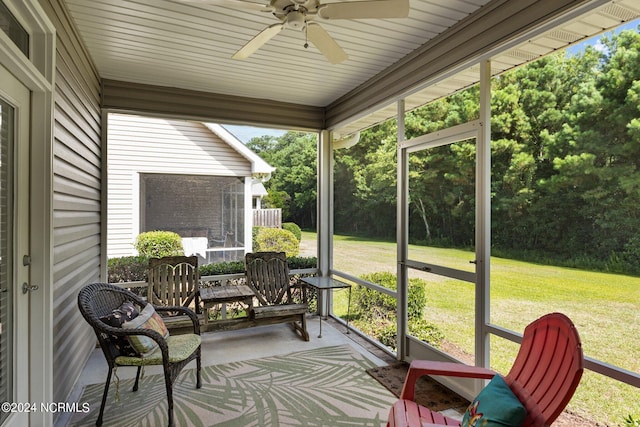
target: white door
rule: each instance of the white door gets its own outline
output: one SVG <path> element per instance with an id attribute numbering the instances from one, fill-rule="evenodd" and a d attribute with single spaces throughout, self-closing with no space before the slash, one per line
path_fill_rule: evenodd
<path id="1" fill-rule="evenodd" d="M 29 424 L 28 413 L 35 408 L 25 406 L 29 401 L 29 371 L 28 367 L 29 341 L 29 300 L 32 290 L 29 281 L 29 142 L 30 91 L 8 72 L 4 67 L 0 66 L 0 267 L 0 405 L 0 426 L 25 426 Z"/>

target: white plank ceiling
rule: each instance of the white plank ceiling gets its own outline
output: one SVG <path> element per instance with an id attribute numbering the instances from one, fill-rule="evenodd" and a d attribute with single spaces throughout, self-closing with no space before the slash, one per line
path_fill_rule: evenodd
<path id="1" fill-rule="evenodd" d="M 346 51 L 350 59 L 332 66 L 312 45 L 305 49 L 304 32 L 285 29 L 248 59 L 241 61 L 231 59 L 231 55 L 264 28 L 279 21 L 270 14 L 212 5 L 196 1 L 190 3 L 174 0 L 65 0 L 71 15 L 102 78 L 301 104 L 324 107 L 357 87 L 480 8 L 491 0 L 412 0 L 409 18 L 395 19 L 322 21 L 322 25 Z M 573 21 L 491 58 L 493 72 L 498 73 L 640 17 L 640 0 L 621 0 L 608 3 Z M 465 87 L 478 81 L 478 70 L 470 69 L 407 97 L 407 109 L 412 108 Z M 344 135 L 396 115 L 393 104 L 340 129 Z"/>

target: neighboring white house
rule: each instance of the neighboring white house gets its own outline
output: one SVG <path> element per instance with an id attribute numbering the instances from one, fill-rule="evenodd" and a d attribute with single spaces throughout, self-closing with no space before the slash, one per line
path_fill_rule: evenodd
<path id="1" fill-rule="evenodd" d="M 108 258 L 137 254 L 133 244 L 139 232 L 155 230 L 174 231 L 182 236 L 186 254 L 197 254 L 202 262 L 241 259 L 245 252 L 251 251 L 252 206 L 252 188 L 261 187 L 255 184 L 267 180 L 274 169 L 221 126 L 214 124 L 110 113 L 108 117 L 108 160 L 107 253 Z"/>

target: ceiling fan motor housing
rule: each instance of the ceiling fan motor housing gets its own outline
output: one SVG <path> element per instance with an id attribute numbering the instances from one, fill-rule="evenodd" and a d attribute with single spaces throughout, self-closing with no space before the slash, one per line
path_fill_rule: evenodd
<path id="1" fill-rule="evenodd" d="M 303 8 L 289 11 L 286 17 L 286 21 L 287 27 L 294 29 L 301 30 L 305 27 L 306 17 Z"/>

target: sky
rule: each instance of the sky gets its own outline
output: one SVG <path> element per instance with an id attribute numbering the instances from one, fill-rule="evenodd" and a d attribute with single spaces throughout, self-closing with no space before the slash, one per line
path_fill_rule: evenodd
<path id="1" fill-rule="evenodd" d="M 233 125 L 222 125 L 238 139 L 244 143 L 246 143 L 253 138 L 266 135 L 273 136 L 281 136 L 287 132 L 285 130 L 247 126 Z M 592 45 L 598 48 L 601 35 L 600 35 L 584 41 L 567 49 L 567 54 L 574 55 L 582 51 L 586 45 Z M 627 29 L 633 29 L 637 31 L 640 24 L 640 19 L 637 19 L 621 26 L 614 30 L 604 34 L 618 33 Z"/>

